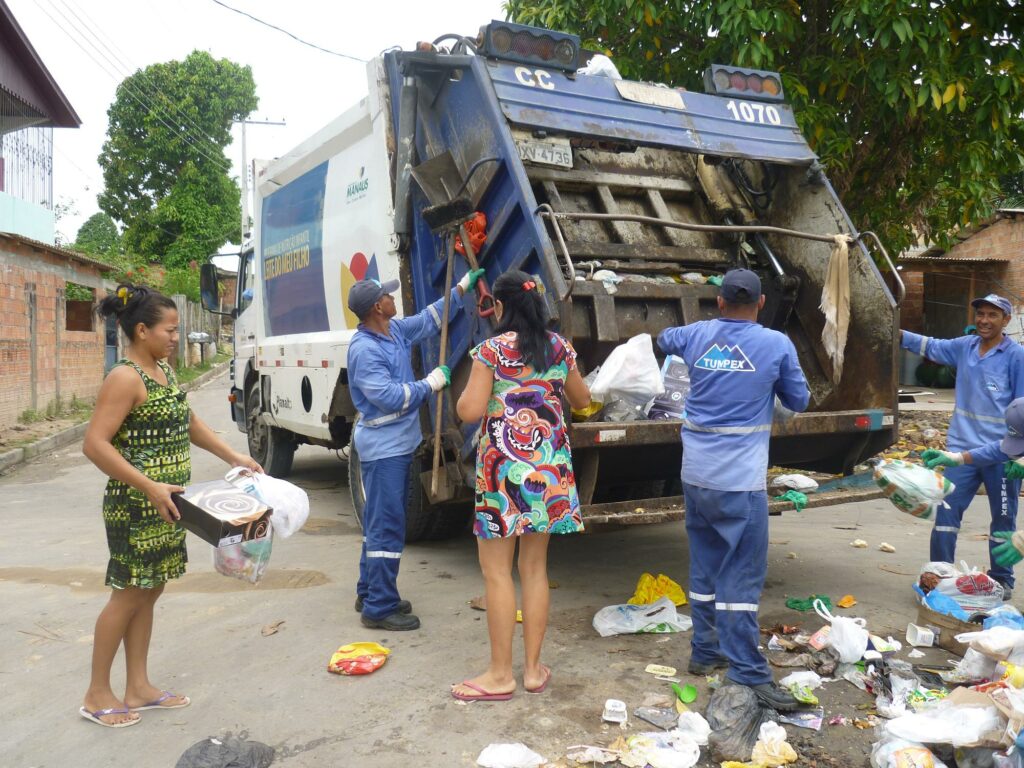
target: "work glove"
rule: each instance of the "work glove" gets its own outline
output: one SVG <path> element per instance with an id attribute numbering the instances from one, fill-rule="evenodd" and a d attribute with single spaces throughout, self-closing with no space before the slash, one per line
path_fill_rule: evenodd
<path id="1" fill-rule="evenodd" d="M 470 270 L 462 277 L 457 285 L 462 289 L 462 293 L 465 294 L 474 289 L 480 278 L 484 275 L 485 271 L 483 268 Z"/>
<path id="2" fill-rule="evenodd" d="M 1000 544 L 992 549 L 991 554 L 996 564 L 1003 567 L 1011 567 L 1024 560 L 1024 532 L 1018 531 L 999 531 L 992 533 L 991 538 L 1003 540 Z"/>
<path id="3" fill-rule="evenodd" d="M 451 372 L 448 366 L 441 365 L 432 370 L 424 379 L 430 387 L 432 392 L 438 392 L 451 384 Z"/>
<path id="4" fill-rule="evenodd" d="M 933 449 L 927 449 L 921 454 L 921 458 L 928 469 L 935 469 L 940 466 L 953 467 L 965 464 L 963 453 L 956 453 Z"/>
<path id="5" fill-rule="evenodd" d="M 1004 473 L 1007 479 L 1014 480 L 1024 480 L 1024 457 L 1023 457 L 1006 462 L 1004 466 Z"/>

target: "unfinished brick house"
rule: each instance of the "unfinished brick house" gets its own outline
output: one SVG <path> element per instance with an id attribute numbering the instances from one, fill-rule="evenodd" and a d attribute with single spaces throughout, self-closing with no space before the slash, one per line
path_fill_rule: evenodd
<path id="1" fill-rule="evenodd" d="M 962 335 L 966 326 L 973 322 L 972 298 L 994 293 L 1007 297 L 1016 310 L 1007 330 L 1010 336 L 1024 343 L 1024 209 L 1003 209 L 990 219 L 960 232 L 954 245 L 947 250 L 931 247 L 909 250 L 899 257 L 899 270 L 907 289 L 906 298 L 901 308 L 901 328 L 940 338 L 952 338 Z M 904 372 L 912 370 L 918 360 L 905 352 Z M 904 376 L 905 383 L 915 383 Z"/>
<path id="2" fill-rule="evenodd" d="M 95 316 L 92 310 L 96 297 L 105 294 L 104 276 L 112 268 L 86 256 L 17 235 L 0 233 L 0 429 L 13 425 L 26 410 L 43 411 L 60 400 L 66 402 L 75 397 L 86 400 L 95 399 L 107 368 L 116 358 L 117 331 Z"/>

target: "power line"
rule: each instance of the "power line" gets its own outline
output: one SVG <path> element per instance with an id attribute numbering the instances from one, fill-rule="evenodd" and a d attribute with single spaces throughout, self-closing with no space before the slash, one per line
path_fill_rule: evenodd
<path id="1" fill-rule="evenodd" d="M 179 120 L 189 123 L 198 134 L 198 138 L 208 141 L 217 153 L 221 152 L 221 145 L 215 140 L 182 109 L 175 104 L 155 83 L 155 78 L 147 75 L 144 69 L 134 64 L 122 50 L 111 40 L 102 36 L 102 31 L 97 31 L 97 26 L 85 11 L 70 0 L 60 0 L 68 10 L 104 49 L 114 57 L 113 63 L 127 78 L 133 69 L 141 82 L 140 90 L 145 96 L 147 87 L 162 100 L 164 108 L 172 110 Z M 165 110 L 164 115 L 171 116 Z M 81 16 L 76 13 L 76 9 L 80 12 Z"/>
<path id="2" fill-rule="evenodd" d="M 228 5 L 220 0 L 211 0 L 216 4 L 236 13 L 244 16 L 254 21 L 282 33 L 302 44 L 320 51 L 336 56 L 366 64 L 367 60 L 331 50 L 307 41 L 284 29 L 237 8 Z"/>

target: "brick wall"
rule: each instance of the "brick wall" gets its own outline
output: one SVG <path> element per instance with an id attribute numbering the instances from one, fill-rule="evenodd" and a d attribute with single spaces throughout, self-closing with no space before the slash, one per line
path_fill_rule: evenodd
<path id="1" fill-rule="evenodd" d="M 0 234 L 0 428 L 15 424 L 22 413 L 29 409 L 43 411 L 59 397 L 66 402 L 74 396 L 91 401 L 96 395 L 104 377 L 104 330 L 102 321 L 96 318 L 93 331 L 66 331 L 64 292 L 66 281 L 102 290 L 103 278 L 98 266 L 78 262 L 59 251 L 41 244 L 37 246 Z"/>
<path id="2" fill-rule="evenodd" d="M 910 271 L 906 269 L 900 271 L 906 290 L 905 298 L 900 308 L 900 328 L 917 333 L 924 333 L 924 274 L 920 271 Z"/>

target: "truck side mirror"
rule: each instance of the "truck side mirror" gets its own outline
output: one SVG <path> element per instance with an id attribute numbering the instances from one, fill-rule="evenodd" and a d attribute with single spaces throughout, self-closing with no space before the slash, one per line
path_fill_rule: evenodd
<path id="1" fill-rule="evenodd" d="M 217 314 L 234 317 L 233 311 L 222 311 L 219 294 L 218 269 L 211 261 L 200 265 L 200 297 L 202 305 L 207 311 Z"/>

